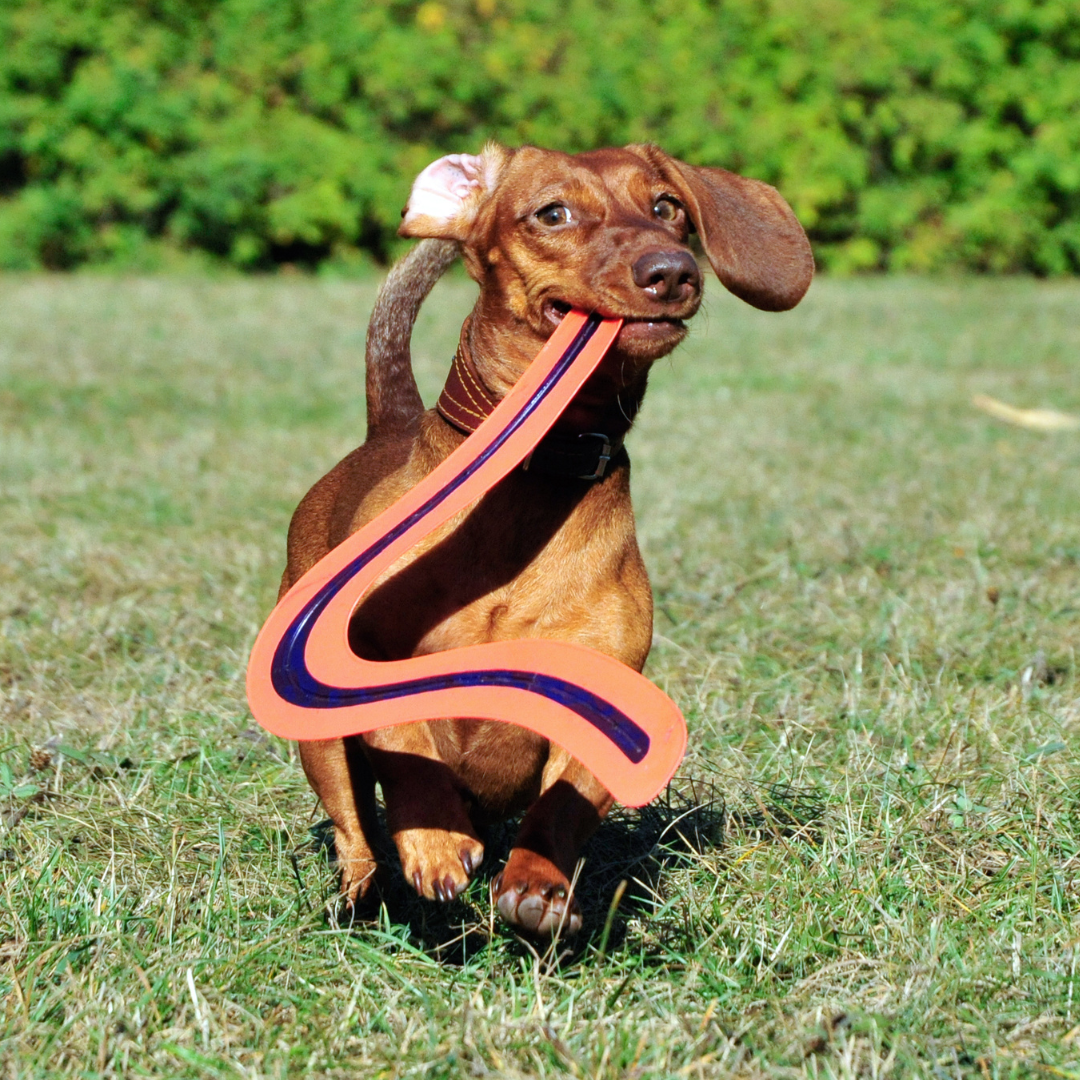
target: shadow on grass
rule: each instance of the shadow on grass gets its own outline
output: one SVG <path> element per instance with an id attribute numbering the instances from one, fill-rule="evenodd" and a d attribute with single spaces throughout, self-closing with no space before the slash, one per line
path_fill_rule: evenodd
<path id="1" fill-rule="evenodd" d="M 730 808 L 714 782 L 678 777 L 657 800 L 638 810 L 617 806 L 586 846 L 575 890 L 583 911 L 583 928 L 575 940 L 564 943 L 560 959 L 574 961 L 596 946 L 611 952 L 622 948 L 632 921 L 655 919 L 666 898 L 666 880 L 674 869 L 693 866 L 705 855 L 722 852 L 728 837 L 782 841 L 794 837 L 816 844 L 825 809 L 821 794 L 781 783 L 745 789 Z M 350 925 L 359 934 L 375 925 L 407 928 L 410 942 L 447 965 L 462 965 L 495 940 L 506 941 L 512 951 L 528 956 L 533 948 L 491 914 L 489 887 L 509 855 L 519 822 L 508 820 L 484 834 L 485 860 L 466 893 L 448 905 L 422 900 L 402 876 L 392 843 L 378 853 L 386 871 L 377 895 L 367 909 L 347 916 L 338 896 L 328 897 L 325 916 L 332 925 Z M 311 828 L 312 840 L 295 853 L 298 858 L 320 857 L 336 868 L 331 824 L 328 819 Z"/>

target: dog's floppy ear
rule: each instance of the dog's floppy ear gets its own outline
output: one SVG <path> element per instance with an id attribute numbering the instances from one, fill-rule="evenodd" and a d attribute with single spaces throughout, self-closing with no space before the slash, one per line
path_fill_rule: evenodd
<path id="1" fill-rule="evenodd" d="M 690 166 L 666 154 L 655 145 L 645 144 L 629 147 L 659 169 L 696 226 L 709 261 L 724 286 L 735 295 L 762 310 L 781 311 L 795 307 L 808 289 L 815 270 L 809 240 L 789 206 L 774 188 L 760 181 L 745 178 L 720 168 Z"/>
<path id="2" fill-rule="evenodd" d="M 432 238 L 466 241 L 483 202 L 494 188 L 510 153 L 496 144 L 489 143 L 480 155 L 453 154 L 440 158 L 425 168 L 414 181 L 409 199 L 402 213 L 402 222 L 397 232 L 403 237 Z"/>

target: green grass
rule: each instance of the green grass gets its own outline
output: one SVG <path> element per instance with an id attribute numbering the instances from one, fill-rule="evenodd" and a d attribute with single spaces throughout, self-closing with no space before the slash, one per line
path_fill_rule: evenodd
<path id="1" fill-rule="evenodd" d="M 242 695 L 246 653 L 275 596 L 288 517 L 305 488 L 362 437 L 362 340 L 375 285 L 298 280 L 201 281 L 10 277 L 0 281 L 0 1066 L 5 1077 L 561 1076 L 602 1077 L 1080 1077 L 1080 788 L 1076 646 L 1080 624 L 1080 435 L 1045 436 L 1000 425 L 969 407 L 972 393 L 1080 412 L 1080 286 L 1012 280 L 818 282 L 797 312 L 770 317 L 738 304 L 716 286 L 688 344 L 655 370 L 644 413 L 630 440 L 640 534 L 657 593 L 656 641 L 648 671 L 685 709 L 691 732 L 682 796 L 723 800 L 688 817 L 704 838 L 672 845 L 659 835 L 681 805 L 612 821 L 598 836 L 582 874 L 591 914 L 580 948 L 560 961 L 535 955 L 491 918 L 483 879 L 448 911 L 398 898 L 381 923 L 349 933 L 323 917 L 335 880 L 319 843 L 319 814 L 291 746 L 256 735 Z M 438 391 L 472 287 L 459 280 L 442 284 L 423 314 L 415 352 L 427 401 Z M 623 876 L 633 882 L 609 920 L 615 886 Z"/>

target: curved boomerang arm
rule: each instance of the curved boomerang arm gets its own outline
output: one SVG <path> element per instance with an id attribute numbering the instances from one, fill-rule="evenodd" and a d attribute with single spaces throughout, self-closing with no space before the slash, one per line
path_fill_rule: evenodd
<path id="1" fill-rule="evenodd" d="M 348 645 L 348 622 L 372 583 L 397 559 L 437 527 L 484 494 L 528 455 L 595 369 L 618 334 L 622 322 L 571 311 L 508 395 L 464 443 L 399 501 L 327 554 L 281 599 L 258 635 L 247 670 L 248 699 L 257 722 L 275 734 L 295 740 L 338 738 L 400 723 L 460 716 L 515 722 L 557 743 L 586 765 L 620 802 L 643 806 L 665 786 L 682 760 L 686 741 L 685 723 L 675 704 L 649 680 L 611 657 L 574 644 L 538 639 L 490 643 L 389 662 L 361 660 Z"/>

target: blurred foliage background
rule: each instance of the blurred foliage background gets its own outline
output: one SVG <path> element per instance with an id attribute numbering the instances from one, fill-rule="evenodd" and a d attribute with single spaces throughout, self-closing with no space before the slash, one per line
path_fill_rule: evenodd
<path id="1" fill-rule="evenodd" d="M 477 151 L 487 138 L 566 149 L 649 140 L 692 163 L 721 165 L 777 184 L 811 233 L 820 265 L 834 272 L 968 270 L 1062 275 L 1080 272 L 1080 4 L 1072 0 L 564 0 L 5 0 L 0 5 L 0 269 L 67 268 L 93 263 L 138 270 L 220 264 L 259 270 L 286 263 L 344 271 L 393 256 L 398 215 L 413 175 L 442 152 Z"/>

